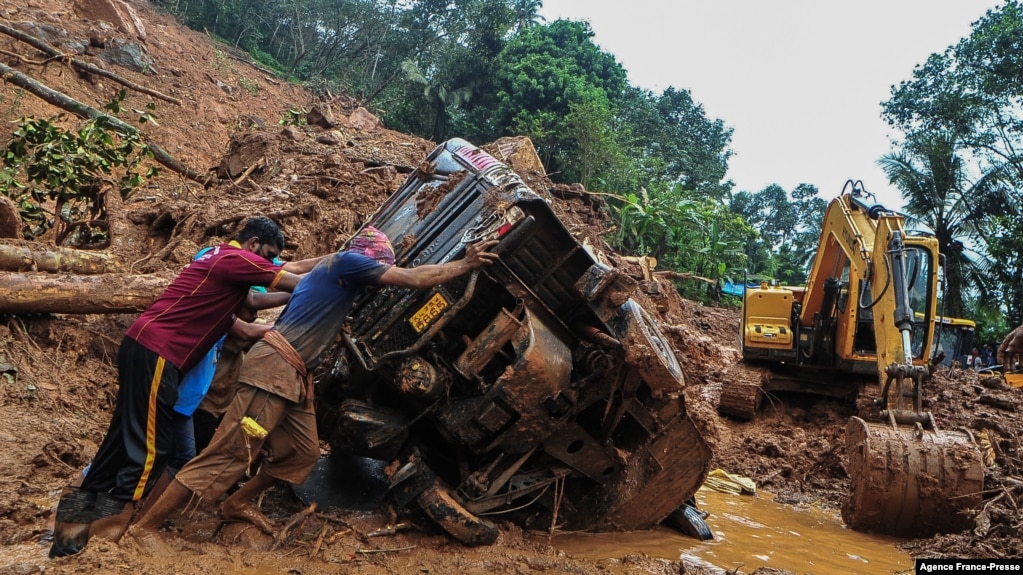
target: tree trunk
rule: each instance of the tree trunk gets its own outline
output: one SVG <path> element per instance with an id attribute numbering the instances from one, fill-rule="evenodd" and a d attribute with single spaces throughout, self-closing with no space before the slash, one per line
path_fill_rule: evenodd
<path id="1" fill-rule="evenodd" d="M 154 275 L 106 274 L 91 276 L 39 274 L 5 273 L 0 284 L 0 313 L 52 313 L 75 314 L 120 313 L 140 312 L 147 308 L 170 283 L 172 278 Z"/>
<path id="2" fill-rule="evenodd" d="M 180 106 L 181 102 L 177 99 L 131 81 L 116 74 L 75 58 L 63 53 L 42 40 L 13 28 L 0 24 L 0 32 L 22 41 L 43 52 L 52 58 L 59 57 L 65 62 L 80 70 L 108 78 L 131 89 Z"/>
<path id="3" fill-rule="evenodd" d="M 21 246 L 0 244 L 0 270 L 26 272 L 30 271 L 58 273 L 97 274 L 124 271 L 121 261 L 108 253 L 60 247 L 54 248 L 43 246 Z"/>

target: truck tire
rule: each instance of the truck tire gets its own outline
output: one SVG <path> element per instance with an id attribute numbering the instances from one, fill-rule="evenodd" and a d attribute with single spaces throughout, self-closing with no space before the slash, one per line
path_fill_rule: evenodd
<path id="1" fill-rule="evenodd" d="M 418 496 L 417 501 L 424 512 L 446 532 L 464 545 L 471 546 L 492 545 L 497 539 L 499 532 L 496 526 L 475 516 L 458 503 L 447 488 L 436 480 L 433 485 L 429 487 Z"/>
<path id="2" fill-rule="evenodd" d="M 658 391 L 669 392 L 680 390 L 684 385 L 684 377 L 682 369 L 670 344 L 653 319 L 636 301 L 630 298 L 619 308 L 614 326 L 617 336 L 625 351 L 627 363 L 637 369 L 651 388 Z"/>
<path id="3" fill-rule="evenodd" d="M 691 537 L 704 541 L 713 539 L 714 535 L 705 521 L 705 515 L 696 508 L 686 503 L 681 506 L 670 514 L 663 522 L 669 526 Z"/>

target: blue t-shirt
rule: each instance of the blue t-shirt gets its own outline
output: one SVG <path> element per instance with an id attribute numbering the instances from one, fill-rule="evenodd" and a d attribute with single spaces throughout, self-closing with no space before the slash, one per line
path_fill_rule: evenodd
<path id="1" fill-rule="evenodd" d="M 361 287 L 369 285 L 376 285 L 380 277 L 390 266 L 360 254 L 345 251 L 337 253 L 321 261 L 299 282 L 283 312 L 275 323 L 274 329 L 284 336 L 301 356 L 310 372 L 319 364 L 321 354 L 334 342 L 351 309 Z"/>
<path id="2" fill-rule="evenodd" d="M 174 406 L 175 412 L 185 416 L 192 416 L 211 386 L 220 353 L 227 336 L 225 335 L 218 340 L 208 354 L 187 372 L 180 380 L 178 390 L 178 399 Z"/>

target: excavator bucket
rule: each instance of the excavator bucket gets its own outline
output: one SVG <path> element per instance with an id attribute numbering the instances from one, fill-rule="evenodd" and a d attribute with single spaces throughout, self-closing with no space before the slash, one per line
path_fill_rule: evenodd
<path id="1" fill-rule="evenodd" d="M 868 531 L 904 537 L 929 537 L 935 534 L 961 531 L 970 527 L 970 517 L 963 511 L 980 505 L 984 471 L 980 451 L 970 434 L 956 431 L 928 431 L 916 428 L 868 423 L 857 417 L 852 417 L 846 427 L 846 442 L 849 462 L 850 496 L 843 506 L 842 517 L 847 525 L 858 531 Z"/>

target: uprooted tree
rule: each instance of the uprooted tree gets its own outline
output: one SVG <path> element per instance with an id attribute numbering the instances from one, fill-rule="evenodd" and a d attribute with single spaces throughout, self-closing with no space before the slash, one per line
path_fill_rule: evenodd
<path id="1" fill-rule="evenodd" d="M 63 115 L 49 119 L 24 118 L 2 151 L 4 164 L 0 168 L 0 191 L 15 203 L 23 223 L 22 234 L 27 239 L 37 238 L 52 228 L 56 234 L 55 244 L 82 247 L 106 247 L 109 243 L 108 226 L 106 222 L 105 197 L 109 188 L 116 187 L 122 199 L 128 199 L 144 181 L 157 175 L 158 168 L 144 165 L 153 155 L 137 132 L 119 133 L 112 129 L 109 116 L 100 116 L 81 123 L 75 130 L 62 127 Z M 121 111 L 125 94 L 122 90 L 107 106 L 114 113 Z M 151 121 L 147 113 L 143 113 L 140 121 Z M 49 210 L 47 203 L 53 201 L 53 208 Z"/>

